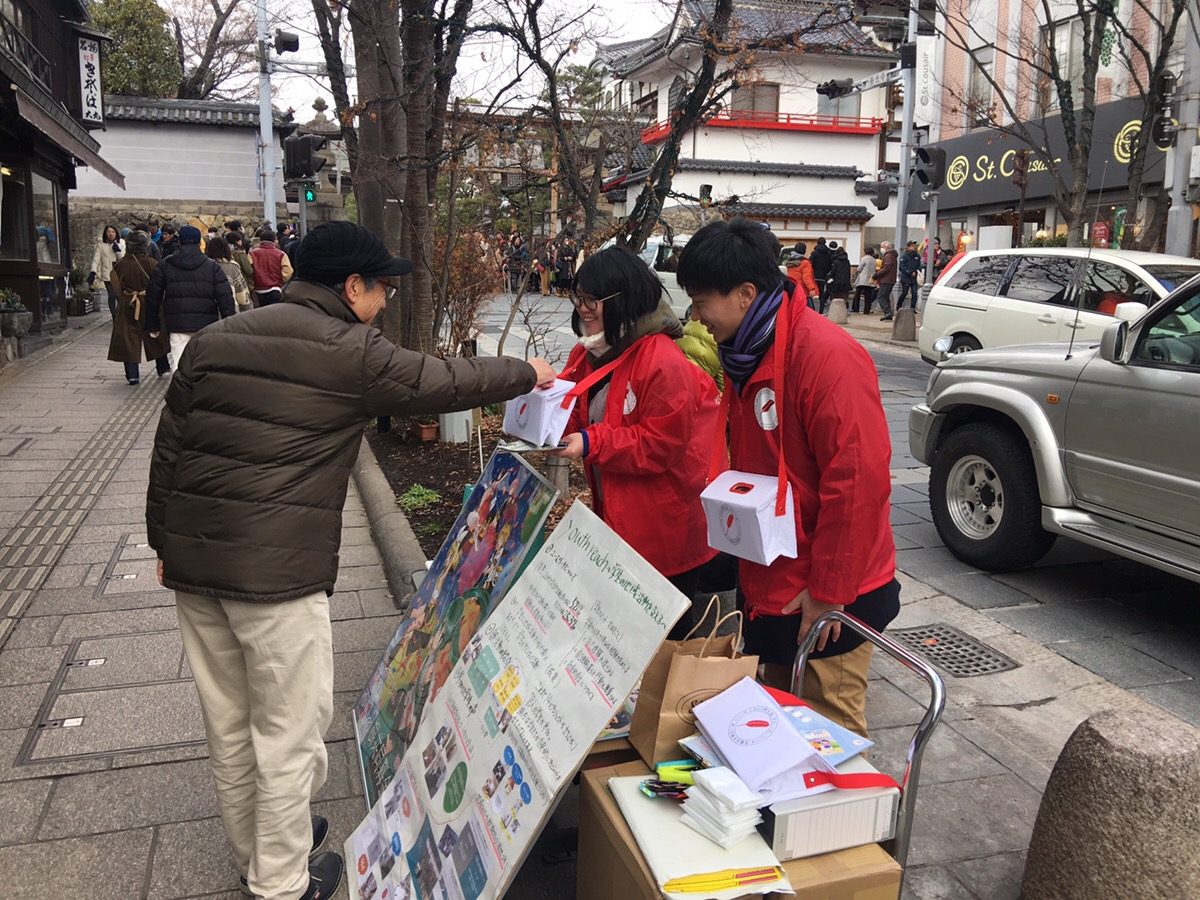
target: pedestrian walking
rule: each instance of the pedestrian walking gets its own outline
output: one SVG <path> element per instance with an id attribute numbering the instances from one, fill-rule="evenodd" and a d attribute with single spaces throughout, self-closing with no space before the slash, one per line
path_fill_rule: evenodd
<path id="1" fill-rule="evenodd" d="M 292 277 L 293 268 L 286 254 L 281 251 L 276 244 L 276 234 L 269 228 L 265 226 L 258 232 L 259 244 L 248 252 L 252 264 L 254 291 L 257 298 L 257 305 L 261 307 L 279 302 L 284 284 Z"/>
<path id="2" fill-rule="evenodd" d="M 529 270 L 530 256 L 528 249 L 520 235 L 514 235 L 510 243 L 506 259 L 508 272 L 510 290 L 514 295 L 520 292 L 522 284 Z"/>
<path id="3" fill-rule="evenodd" d="M 147 291 L 146 328 L 153 338 L 165 331 L 169 336 L 170 348 L 175 367 L 179 366 L 185 347 L 194 334 L 213 322 L 236 314 L 231 286 L 222 269 L 213 261 L 200 252 L 200 231 L 193 226 L 184 226 L 180 231 L 179 239 L 180 249 L 168 257 L 153 271 Z"/>
<path id="4" fill-rule="evenodd" d="M 552 243 L 547 240 L 543 245 L 538 255 L 537 266 L 541 295 L 544 297 L 549 296 L 554 274 L 555 260 L 555 252 Z"/>
<path id="5" fill-rule="evenodd" d="M 795 507 L 796 557 L 780 557 L 767 567 L 745 559 L 739 560 L 739 607 L 745 611 L 744 652 L 760 656 L 766 683 L 789 690 L 797 646 L 823 612 L 844 608 L 879 632 L 899 613 L 899 584 L 895 577 L 895 552 L 890 520 L 890 440 L 874 363 L 861 345 L 844 330 L 808 309 L 802 294 L 779 274 L 771 236 L 755 223 L 740 217 L 702 227 L 683 250 L 677 280 L 692 298 L 695 310 L 716 338 L 728 383 L 730 464 L 735 471 L 770 473 L 778 472 L 781 452 Z M 802 694 L 818 712 L 861 734 L 866 734 L 865 703 L 872 644 L 834 623 L 820 635 L 803 677 Z"/>
<path id="6" fill-rule="evenodd" d="M 224 273 L 232 289 L 237 312 L 248 311 L 253 308 L 250 298 L 250 289 L 240 265 L 233 261 L 230 246 L 223 238 L 214 236 L 208 242 L 205 249 L 205 255 L 210 259 L 214 260 Z"/>
<path id="7" fill-rule="evenodd" d="M 830 300 L 836 299 L 848 300 L 852 285 L 850 260 L 844 247 L 840 247 L 836 241 L 831 241 L 828 245 L 832 253 L 828 293 Z"/>
<path id="8" fill-rule="evenodd" d="M 146 296 L 152 274 L 159 263 L 149 255 L 149 238 L 144 232 L 132 232 L 126 243 L 125 254 L 109 270 L 109 281 L 116 299 L 113 309 L 112 333 L 108 353 L 108 360 L 123 363 L 126 379 L 131 386 L 140 383 L 140 364 L 144 355 L 146 360 L 155 362 L 157 372 L 160 377 L 170 371 L 168 340 L 161 334 L 153 338 L 145 329 L 147 307 Z"/>
<path id="9" fill-rule="evenodd" d="M 337 576 L 343 505 L 365 426 L 373 416 L 431 414 L 501 402 L 553 381 L 555 372 L 544 360 L 437 358 L 394 346 L 371 324 L 395 290 L 392 280 L 412 270 L 409 261 L 392 257 L 380 240 L 358 224 L 334 222 L 316 226 L 301 243 L 296 276 L 283 290 L 282 303 L 216 323 L 194 337 L 195 348 L 181 359 L 167 394 L 155 439 L 146 512 L 148 541 L 158 555 L 159 582 L 174 591 L 184 650 L 199 695 L 222 822 L 245 892 L 264 898 L 331 899 L 340 882 L 344 864 L 336 852 L 314 856 L 329 827 L 323 818 L 311 815 L 311 800 L 326 778 L 327 758 L 322 736 L 333 719 L 333 661 L 329 601 Z M 220 892 L 227 886 L 215 882 L 194 893 Z"/>
<path id="10" fill-rule="evenodd" d="M 818 286 L 819 292 L 818 302 L 816 307 L 819 312 L 823 313 L 828 299 L 828 283 L 830 270 L 832 262 L 832 252 L 828 246 L 824 237 L 818 237 L 810 257 L 814 278 Z"/>
<path id="11" fill-rule="evenodd" d="M 891 242 L 885 241 L 880 244 L 882 255 L 882 265 L 877 269 L 876 280 L 879 289 L 877 297 L 880 307 L 884 314 L 881 318 L 882 321 L 891 321 L 893 317 L 891 296 L 895 288 L 897 279 L 898 255 Z"/>
<path id="12" fill-rule="evenodd" d="M 898 269 L 900 292 L 895 305 L 896 311 L 903 307 L 906 297 L 911 297 L 910 305 L 913 310 L 917 309 L 918 294 L 918 275 L 921 269 L 921 261 L 916 241 L 908 241 L 903 254 L 898 261 Z"/>
<path id="13" fill-rule="evenodd" d="M 876 272 L 876 256 L 873 247 L 867 247 L 858 265 L 854 283 L 854 294 L 851 304 L 851 313 L 860 313 L 860 305 L 862 314 L 868 314 L 873 304 L 876 290 L 874 283 Z"/>
<path id="14" fill-rule="evenodd" d="M 180 250 L 180 244 L 177 238 L 177 230 L 173 223 L 168 222 L 162 225 L 158 245 L 162 259 L 165 260 Z"/>
<path id="15" fill-rule="evenodd" d="M 140 223 L 136 223 L 133 227 L 133 232 L 140 232 L 146 235 L 148 243 L 147 250 L 147 254 L 157 262 L 161 262 L 162 256 L 161 251 L 157 243 L 151 237 L 152 233 L 149 224 Z"/>
<path id="16" fill-rule="evenodd" d="M 717 556 L 706 541 L 706 524 L 700 501 L 716 432 L 719 398 L 713 378 L 687 358 L 675 341 L 683 336 L 683 327 L 671 308 L 660 280 L 644 261 L 627 248 L 612 246 L 591 255 L 578 269 L 571 327 L 580 338 L 569 357 L 563 376 L 579 382 L 599 378 L 577 402 L 564 438 L 565 448 L 553 455 L 582 460 L 591 487 L 593 508 L 602 519 L 689 599 L 695 594 L 703 566 Z M 670 636 L 676 640 L 692 629 L 690 614 L 675 624 Z M 656 516 L 646 516 L 647 502 L 655 504 Z"/>
<path id="17" fill-rule="evenodd" d="M 807 247 L 805 243 L 801 242 L 795 245 L 786 262 L 787 275 L 800 287 L 802 297 L 806 298 L 810 308 L 818 309 L 820 301 L 820 288 L 815 278 L 811 261 L 806 258 Z"/>
<path id="18" fill-rule="evenodd" d="M 249 286 L 254 286 L 254 273 L 253 264 L 249 254 L 245 235 L 239 231 L 227 232 L 225 239 L 230 248 L 232 259 L 239 265 L 244 279 Z M 256 306 L 257 294 L 251 289 L 249 293 L 249 299 L 252 306 Z"/>
<path id="19" fill-rule="evenodd" d="M 281 228 L 279 247 L 287 256 L 293 268 L 295 264 L 295 253 L 299 246 L 300 240 L 297 227 L 290 224 L 283 224 Z"/>
<path id="20" fill-rule="evenodd" d="M 111 315 L 116 316 L 117 297 L 110 280 L 111 272 L 117 261 L 121 259 L 126 251 L 126 242 L 113 225 L 107 225 L 103 228 L 100 241 L 96 249 L 87 280 L 90 288 L 99 276 L 104 286 Z"/>

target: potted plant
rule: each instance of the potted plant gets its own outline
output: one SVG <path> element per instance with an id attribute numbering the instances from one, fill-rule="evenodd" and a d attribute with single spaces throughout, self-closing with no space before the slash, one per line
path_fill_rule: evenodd
<path id="1" fill-rule="evenodd" d="M 87 271 L 79 267 L 70 269 L 67 276 L 70 307 L 69 315 L 80 316 L 89 314 L 95 311 L 96 306 L 91 288 L 87 284 Z"/>
<path id="2" fill-rule="evenodd" d="M 439 423 L 436 421 L 419 421 L 416 425 L 417 436 L 421 442 L 431 442 L 437 440 L 439 431 Z"/>
<path id="3" fill-rule="evenodd" d="M 0 288 L 0 335 L 7 337 L 23 337 L 28 334 L 33 322 L 33 313 L 24 306 L 19 295 L 7 288 Z"/>

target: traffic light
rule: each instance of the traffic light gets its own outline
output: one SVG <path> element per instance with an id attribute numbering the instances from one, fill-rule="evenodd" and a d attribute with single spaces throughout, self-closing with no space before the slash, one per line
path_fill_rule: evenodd
<path id="1" fill-rule="evenodd" d="M 709 208 L 712 204 L 712 185 L 708 184 L 701 184 L 699 191 L 699 205 L 703 208 Z"/>
<path id="2" fill-rule="evenodd" d="M 314 203 L 316 200 L 316 194 L 315 187 L 310 185 L 304 187 L 304 198 L 307 203 Z"/>
<path id="3" fill-rule="evenodd" d="M 817 86 L 816 92 L 831 99 L 836 99 L 849 94 L 853 92 L 854 80 L 847 78 L 845 79 L 836 79 L 825 82 Z"/>
<path id="4" fill-rule="evenodd" d="M 916 65 L 917 47 L 916 43 L 903 43 L 898 47 L 899 55 L 899 67 L 902 69 L 915 69 Z"/>
<path id="5" fill-rule="evenodd" d="M 946 150 L 936 147 L 917 147 L 914 173 L 917 179 L 931 190 L 937 190 L 942 186 L 945 180 L 946 168 Z"/>
<path id="6" fill-rule="evenodd" d="M 886 209 L 890 203 L 891 183 L 885 180 L 877 183 L 872 201 L 876 208 L 881 211 Z"/>
<path id="7" fill-rule="evenodd" d="M 286 52 L 296 52 L 299 48 L 299 38 L 297 34 L 279 29 L 275 29 L 274 46 L 276 54 L 282 54 Z"/>
<path id="8" fill-rule="evenodd" d="M 895 110 L 903 107 L 903 84 L 899 82 L 888 84 L 886 105 L 888 110 Z"/>
<path id="9" fill-rule="evenodd" d="M 326 137 L 314 134 L 292 135 L 284 139 L 284 177 L 289 180 L 310 178 L 325 165 L 326 160 L 315 153 L 326 145 Z"/>

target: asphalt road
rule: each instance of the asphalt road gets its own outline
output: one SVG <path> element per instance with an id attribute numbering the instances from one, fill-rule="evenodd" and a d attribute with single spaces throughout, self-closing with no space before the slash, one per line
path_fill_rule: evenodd
<path id="1" fill-rule="evenodd" d="M 1062 538 L 1038 565 L 1028 570 L 994 574 L 977 571 L 951 556 L 938 537 L 928 509 L 928 471 L 907 453 L 907 417 L 909 408 L 923 396 L 929 370 L 913 350 L 882 344 L 866 343 L 880 375 L 881 392 L 892 437 L 893 519 L 900 569 L 1113 682 L 1200 726 L 1200 586 Z M 509 355 L 542 355 L 561 363 L 575 341 L 569 328 L 570 304 L 565 298 L 533 298 L 532 311 L 518 316 L 504 348 Z M 504 297 L 498 297 L 485 317 L 480 352 L 493 354 L 510 305 Z"/>

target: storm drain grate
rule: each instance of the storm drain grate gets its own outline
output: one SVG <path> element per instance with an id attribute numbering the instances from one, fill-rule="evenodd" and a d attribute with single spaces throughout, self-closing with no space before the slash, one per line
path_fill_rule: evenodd
<path id="1" fill-rule="evenodd" d="M 934 623 L 929 625 L 906 629 L 890 630 L 886 633 L 898 642 L 922 656 L 954 677 L 970 677 L 996 673 L 1018 668 L 1018 663 L 957 629 L 944 623 Z"/>

